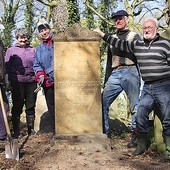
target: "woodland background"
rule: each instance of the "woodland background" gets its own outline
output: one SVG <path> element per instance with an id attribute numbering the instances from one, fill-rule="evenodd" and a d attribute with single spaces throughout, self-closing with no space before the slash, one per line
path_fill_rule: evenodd
<path id="1" fill-rule="evenodd" d="M 94 28 L 99 27 L 105 32 L 109 33 L 113 33 L 115 30 L 114 24 L 111 18 L 112 16 L 117 10 L 124 9 L 128 12 L 129 16 L 129 28 L 138 32 L 141 33 L 141 24 L 143 19 L 148 16 L 152 16 L 156 17 L 159 21 L 160 26 L 159 31 L 162 35 L 166 37 L 170 37 L 170 0 L 1 0 L 0 3 L 1 8 L 0 13 L 1 20 L 0 23 L 1 29 L 1 38 L 3 42 L 4 46 L 4 52 L 14 43 L 15 39 L 14 34 L 16 29 L 21 27 L 25 27 L 28 31 L 31 36 L 29 41 L 33 46 L 37 47 L 40 41 L 37 30 L 37 24 L 40 18 L 45 18 L 50 25 L 54 33 L 58 33 L 62 32 L 66 29 L 71 26 L 75 23 L 79 23 L 90 30 Z M 116 102 L 113 104 L 111 117 L 116 118 L 120 115 L 126 112 L 125 118 L 129 118 L 130 112 L 128 108 L 127 99 L 124 93 L 118 97 Z M 106 57 L 106 44 L 102 40 L 100 44 L 101 64 L 101 86 L 103 86 L 103 82 Z"/>

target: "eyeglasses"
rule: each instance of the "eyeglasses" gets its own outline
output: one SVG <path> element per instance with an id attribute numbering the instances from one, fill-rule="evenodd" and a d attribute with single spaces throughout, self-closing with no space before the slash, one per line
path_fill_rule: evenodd
<path id="1" fill-rule="evenodd" d="M 124 15 L 123 17 L 118 17 L 114 18 L 114 22 L 119 21 L 123 21 L 121 20 L 125 19 Z"/>
<path id="2" fill-rule="evenodd" d="M 144 27 L 141 29 L 145 30 L 149 30 L 150 31 L 154 29 L 155 28 L 157 27 L 153 27 L 149 26 L 148 27 Z"/>

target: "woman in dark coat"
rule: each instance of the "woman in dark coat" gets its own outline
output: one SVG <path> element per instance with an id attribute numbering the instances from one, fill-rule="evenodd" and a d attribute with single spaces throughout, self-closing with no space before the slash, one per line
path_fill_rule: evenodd
<path id="1" fill-rule="evenodd" d="M 8 105 L 8 101 L 5 93 L 4 78 L 4 60 L 3 49 L 3 45 L 1 39 L 0 42 L 0 89 L 2 93 L 4 103 L 6 111 L 6 114 L 9 109 Z M 2 113 L 2 109 L 0 104 L 0 140 L 2 141 L 6 139 L 6 130 L 3 117 Z"/>

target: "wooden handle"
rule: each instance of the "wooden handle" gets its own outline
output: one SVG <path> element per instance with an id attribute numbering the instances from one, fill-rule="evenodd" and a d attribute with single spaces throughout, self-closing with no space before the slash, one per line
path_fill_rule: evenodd
<path id="1" fill-rule="evenodd" d="M 5 109 L 4 102 L 2 97 L 2 93 L 1 88 L 0 86 L 0 103 L 2 108 L 2 112 L 3 116 L 6 129 L 7 134 L 10 138 L 11 136 L 11 134 L 8 122 Z"/>

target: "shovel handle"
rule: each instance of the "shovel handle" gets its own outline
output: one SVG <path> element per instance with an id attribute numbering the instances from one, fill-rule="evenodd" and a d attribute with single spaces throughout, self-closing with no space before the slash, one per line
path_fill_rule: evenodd
<path id="1" fill-rule="evenodd" d="M 4 102 L 2 96 L 2 91 L 0 86 L 0 103 L 2 108 L 2 112 L 3 116 L 6 129 L 7 133 L 7 134 L 9 137 L 10 138 L 11 138 L 11 134 L 8 122 L 5 109 Z"/>

